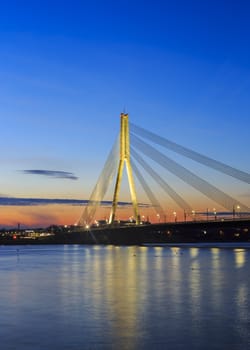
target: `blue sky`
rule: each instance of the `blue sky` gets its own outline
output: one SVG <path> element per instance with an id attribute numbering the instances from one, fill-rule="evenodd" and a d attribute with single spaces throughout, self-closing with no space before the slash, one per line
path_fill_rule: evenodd
<path id="1" fill-rule="evenodd" d="M 5 1 L 0 4 L 0 112 L 1 136 L 0 140 L 1 154 L 0 196 L 88 199 L 119 130 L 119 114 L 125 110 L 129 113 L 131 121 L 169 139 L 250 173 L 249 157 L 250 63 L 250 3 L 245 1 L 134 1 Z M 75 179 L 44 176 L 24 172 L 33 169 L 71 173 Z M 243 196 L 245 203 L 249 205 L 249 188 L 235 187 L 235 196 Z M 212 179 L 224 183 L 223 179 L 215 174 Z M 6 216 L 0 216 L 1 221 L 7 221 Z M 228 187 L 232 184 L 227 180 Z"/>

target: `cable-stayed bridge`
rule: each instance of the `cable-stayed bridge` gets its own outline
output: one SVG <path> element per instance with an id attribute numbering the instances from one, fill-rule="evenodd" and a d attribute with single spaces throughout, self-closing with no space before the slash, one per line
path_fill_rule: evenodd
<path id="1" fill-rule="evenodd" d="M 122 113 L 120 117 L 121 122 L 120 133 L 119 137 L 116 141 L 109 155 L 89 200 L 88 205 L 85 207 L 77 225 L 89 228 L 94 222 L 98 221 L 97 213 L 106 193 L 115 181 L 112 205 L 110 215 L 107 223 L 112 226 L 117 220 L 117 208 L 119 205 L 118 199 L 124 170 L 126 167 L 133 211 L 133 216 L 136 226 L 143 222 L 141 213 L 142 209 L 138 203 L 134 177 L 143 189 L 148 199 L 147 205 L 154 209 L 158 218 L 161 218 L 166 221 L 167 214 L 170 210 L 170 206 L 165 209 L 161 203 L 160 199 L 164 198 L 166 203 L 168 199 L 178 207 L 183 213 L 184 221 L 192 219 L 197 215 L 192 204 L 188 198 L 180 191 L 173 186 L 164 173 L 171 174 L 180 181 L 186 184 L 196 192 L 201 193 L 203 198 L 208 200 L 213 209 L 208 209 L 202 215 L 208 219 L 208 216 L 217 218 L 218 214 L 215 208 L 219 206 L 227 217 L 235 218 L 235 216 L 245 216 L 249 214 L 250 210 L 248 206 L 216 186 L 209 180 L 204 179 L 195 172 L 190 170 L 168 155 L 169 151 L 172 153 L 200 164 L 206 168 L 211 169 L 248 186 L 250 183 L 250 174 L 236 168 L 187 148 L 134 124 L 129 124 L 128 114 Z M 160 189 L 161 196 L 156 196 L 153 190 L 152 182 L 158 185 Z M 150 180 L 150 185 L 146 180 L 147 176 Z M 160 145 L 161 151 L 156 147 Z M 209 208 L 205 203 L 204 208 Z M 177 221 L 176 214 L 174 219 Z"/>
<path id="2" fill-rule="evenodd" d="M 128 113 L 120 115 L 120 133 L 112 148 L 90 197 L 84 208 L 77 224 L 63 228 L 53 229 L 50 235 L 36 240 L 30 239 L 29 244 L 77 244 L 104 244 L 127 245 L 211 242 L 215 243 L 220 242 L 250 242 L 250 210 L 247 204 L 239 199 L 239 193 L 244 191 L 246 200 L 249 192 L 250 174 L 246 172 L 180 145 L 141 127 L 129 123 Z M 122 180 L 125 169 L 127 173 L 127 180 L 126 195 L 129 187 L 130 201 L 119 202 L 119 197 L 122 190 Z M 124 207 L 134 212 L 130 219 L 120 220 L 118 211 Z M 29 243 L 26 239 L 21 239 L 10 240 L 2 238 L 0 244 L 22 244 Z M 194 199 L 193 192 L 199 195 L 200 208 L 207 208 L 204 210 L 194 210 Z M 154 211 L 154 220 L 150 220 L 144 216 L 146 210 Z M 110 211 L 105 220 L 100 216 L 100 212 L 104 207 Z M 204 178 L 199 170 L 199 166 L 206 170 Z M 241 191 L 235 190 L 236 184 L 241 184 Z M 222 186 L 215 185 L 219 178 Z M 145 197 L 141 198 L 142 190 Z M 186 191 L 185 186 L 190 190 Z"/>

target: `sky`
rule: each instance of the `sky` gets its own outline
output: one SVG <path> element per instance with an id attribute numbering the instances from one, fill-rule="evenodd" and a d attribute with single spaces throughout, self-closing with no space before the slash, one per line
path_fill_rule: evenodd
<path id="1" fill-rule="evenodd" d="M 250 81 L 250 5 L 248 1 L 205 1 L 158 1 L 118 1 L 45 1 L 10 1 L 0 2 L 0 161 L 1 165 L 0 182 L 0 227 L 21 226 L 47 226 L 51 224 L 74 224 L 79 218 L 84 207 L 66 200 L 88 200 L 119 131 L 121 111 L 128 113 L 131 122 L 166 138 L 249 173 Z M 249 185 L 237 182 L 231 178 L 184 160 L 184 164 L 190 167 L 193 172 L 208 176 L 208 180 L 249 207 Z M 181 192 L 197 211 L 216 205 L 170 176 L 169 180 L 175 189 Z M 160 191 L 159 196 L 170 219 L 171 213 L 179 209 Z M 48 204 L 20 202 L 21 198 L 32 199 L 63 199 L 65 203 Z M 129 191 L 123 185 L 120 201 L 130 201 Z M 138 186 L 137 191 L 138 201 L 148 203 L 147 198 Z M 107 195 L 107 200 L 112 200 L 112 188 Z M 108 214 L 107 208 L 100 215 L 105 218 Z M 128 216 L 124 209 L 121 216 Z"/>

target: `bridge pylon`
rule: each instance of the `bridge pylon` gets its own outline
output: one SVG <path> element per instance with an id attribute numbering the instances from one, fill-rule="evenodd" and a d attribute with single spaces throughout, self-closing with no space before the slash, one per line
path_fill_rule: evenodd
<path id="1" fill-rule="evenodd" d="M 130 161 L 130 148 L 129 125 L 129 119 L 128 114 L 121 113 L 120 118 L 120 157 L 117 175 L 116 180 L 114 193 L 113 198 L 111 211 L 109 220 L 109 224 L 113 224 L 115 219 L 116 211 L 118 202 L 118 198 L 120 189 L 124 165 L 125 163 L 127 172 L 130 191 L 131 198 L 133 206 L 135 220 L 137 225 L 140 223 L 140 219 L 136 194 L 131 164 Z"/>

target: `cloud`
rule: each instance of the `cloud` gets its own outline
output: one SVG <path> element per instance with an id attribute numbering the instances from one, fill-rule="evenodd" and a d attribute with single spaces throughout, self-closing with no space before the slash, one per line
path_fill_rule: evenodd
<path id="1" fill-rule="evenodd" d="M 42 170 L 36 169 L 33 169 L 29 170 L 22 170 L 21 172 L 25 173 L 23 174 L 41 175 L 46 176 L 63 179 L 77 180 L 79 178 L 74 175 L 74 174 L 70 172 L 60 171 Z"/>
<path id="2" fill-rule="evenodd" d="M 55 204 L 60 205 L 73 205 L 80 206 L 87 205 L 89 201 L 89 200 L 69 199 L 65 199 L 37 198 L 22 198 L 16 197 L 0 196 L 0 206 L 30 206 L 51 205 Z M 133 204 L 129 202 L 118 202 L 119 207 L 125 207 L 125 206 L 129 207 Z M 102 206 L 110 206 L 112 205 L 112 201 L 103 201 L 99 204 Z M 137 205 L 141 207 L 149 206 L 151 205 L 141 203 Z"/>
<path id="3" fill-rule="evenodd" d="M 28 198 L 8 197 L 0 197 L 0 205 L 3 206 L 27 206 L 48 205 L 53 204 L 80 205 L 86 205 L 88 201 L 88 200 L 68 199 L 60 199 L 40 198 Z"/>

